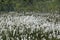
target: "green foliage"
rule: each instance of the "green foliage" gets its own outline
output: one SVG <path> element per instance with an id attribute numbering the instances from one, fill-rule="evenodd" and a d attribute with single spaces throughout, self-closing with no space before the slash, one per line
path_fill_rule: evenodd
<path id="1" fill-rule="evenodd" d="M 53 12 L 58 11 L 59 13 L 60 9 L 60 0 L 0 0 L 0 11 L 34 11 L 38 12 L 36 11 L 43 12 L 51 12 L 52 11 Z"/>

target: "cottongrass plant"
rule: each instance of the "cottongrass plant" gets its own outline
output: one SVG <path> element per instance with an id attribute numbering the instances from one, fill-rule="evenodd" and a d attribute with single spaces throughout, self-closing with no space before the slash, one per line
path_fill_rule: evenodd
<path id="1" fill-rule="evenodd" d="M 58 20 L 60 18 L 56 19 L 56 17 L 48 16 L 46 18 L 45 16 L 43 17 L 43 16 L 37 16 L 36 18 L 35 16 L 32 15 L 30 16 L 27 15 L 27 16 L 13 16 L 9 14 L 8 16 L 7 14 L 1 15 L 1 17 L 0 17 L 0 40 L 60 40 L 60 38 L 59 38 L 60 36 L 59 36 L 59 32 L 60 32 L 59 28 L 60 29 L 60 25 L 58 24 L 58 22 L 56 22 L 56 20 Z M 19 15 L 19 14 L 18 15 Z M 53 15 L 54 16 L 54 15 Z M 55 19 L 56 19 L 56 20 Z M 55 21 L 54 20 L 55 20 Z M 54 22 L 53 21 L 54 21 Z M 56 22 L 56 23 L 55 22 Z"/>

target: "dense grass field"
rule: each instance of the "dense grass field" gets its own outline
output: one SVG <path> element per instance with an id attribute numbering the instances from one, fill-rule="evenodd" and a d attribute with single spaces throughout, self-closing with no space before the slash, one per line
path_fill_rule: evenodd
<path id="1" fill-rule="evenodd" d="M 56 14 L 51 14 L 47 13 L 49 14 L 45 13 L 47 14 L 42 13 L 44 14 L 40 13 L 32 13 L 34 14 L 30 13 L 29 15 L 28 11 L 26 14 L 20 13 L 11 12 L 7 13 L 1 13 L 0 16 L 0 40 L 60 40 L 60 15 Z"/>

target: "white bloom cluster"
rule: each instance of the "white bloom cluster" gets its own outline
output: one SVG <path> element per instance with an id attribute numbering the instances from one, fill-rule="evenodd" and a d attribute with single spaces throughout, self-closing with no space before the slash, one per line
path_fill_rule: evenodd
<path id="1" fill-rule="evenodd" d="M 26 39 L 27 37 L 23 37 L 24 35 L 27 36 L 30 35 L 29 37 L 28 37 L 29 39 L 32 40 L 30 39 L 31 38 L 30 36 L 32 35 L 33 32 L 41 32 L 39 30 L 41 30 L 41 28 L 43 33 L 47 33 L 47 32 L 50 32 L 53 31 L 53 33 L 52 34 L 49 34 L 49 38 L 52 38 L 50 37 L 52 34 L 55 34 L 56 37 L 56 33 L 59 34 L 59 31 L 60 31 L 60 24 L 56 24 L 54 22 L 49 22 L 47 21 L 47 17 L 43 17 L 43 16 L 37 16 L 37 17 L 34 16 L 32 14 L 31 16 L 12 16 L 12 15 L 2 15 L 0 16 L 0 38 L 2 40 L 3 39 L 4 40 L 2 34 L 5 34 L 7 38 L 8 37 L 8 39 L 5 40 L 10 40 L 9 38 L 10 36 L 12 37 L 13 36 L 17 35 L 17 36 L 21 34 L 21 36 L 20 37 L 22 37 L 21 40 L 25 40 L 25 39 L 28 40 L 28 39 Z M 18 37 L 16 37 L 16 40 L 20 40 Z M 15 40 L 13 38 L 11 38 L 11 40 Z M 58 31 L 55 33 L 55 31 Z M 26 33 L 29 33 L 26 35 Z M 58 38 L 58 35 L 57 35 Z M 45 40 L 44 38 L 42 40 L 44 39 Z M 9 32 L 11 32 L 9 33 Z M 38 34 L 38 33 L 37 33 Z M 7 35 L 6 34 L 7 34 Z M 30 35 L 31 34 L 31 35 Z M 1 37 L 2 36 L 2 37 Z M 8 37 L 9 36 L 9 37 Z M 15 37 L 14 37 L 15 38 Z M 33 37 L 34 38 L 34 37 Z M 38 40 L 38 39 L 37 40 Z"/>

